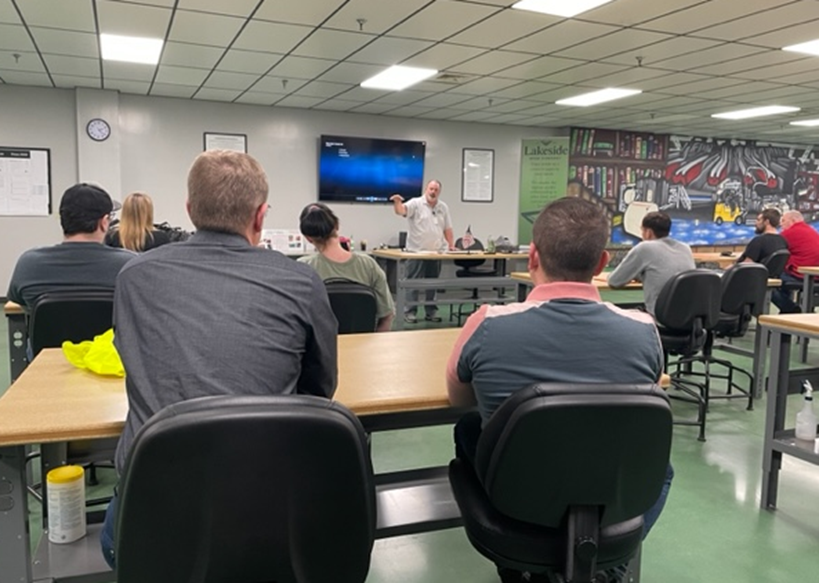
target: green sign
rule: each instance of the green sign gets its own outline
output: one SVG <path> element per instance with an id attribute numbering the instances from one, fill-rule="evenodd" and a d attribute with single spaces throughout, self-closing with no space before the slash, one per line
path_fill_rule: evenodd
<path id="1" fill-rule="evenodd" d="M 533 223 L 544 206 L 550 202 L 566 195 L 568 175 L 569 137 L 554 137 L 550 138 L 523 140 L 522 145 L 519 209 L 518 242 L 522 246 L 531 242 Z"/>

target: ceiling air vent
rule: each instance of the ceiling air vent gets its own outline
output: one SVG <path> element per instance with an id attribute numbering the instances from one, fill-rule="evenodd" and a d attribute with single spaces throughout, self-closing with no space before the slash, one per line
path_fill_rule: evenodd
<path id="1" fill-rule="evenodd" d="M 471 80 L 471 76 L 463 74 L 445 73 L 441 73 L 433 79 L 433 81 L 452 85 L 456 85 L 461 84 L 469 80 Z"/>

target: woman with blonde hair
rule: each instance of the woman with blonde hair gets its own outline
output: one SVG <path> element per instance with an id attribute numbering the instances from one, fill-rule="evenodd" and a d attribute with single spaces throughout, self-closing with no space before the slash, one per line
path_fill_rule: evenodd
<path id="1" fill-rule="evenodd" d="M 123 248 L 138 252 L 144 252 L 164 244 L 171 242 L 167 232 L 154 228 L 153 219 L 153 206 L 152 199 L 146 193 L 134 192 L 125 199 L 122 205 L 120 220 L 119 224 L 106 235 L 105 243 L 110 246 Z"/>

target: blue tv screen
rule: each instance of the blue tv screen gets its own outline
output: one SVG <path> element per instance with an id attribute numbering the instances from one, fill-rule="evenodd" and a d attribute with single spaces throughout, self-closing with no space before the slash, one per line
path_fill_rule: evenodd
<path id="1" fill-rule="evenodd" d="M 406 200 L 422 195 L 425 151 L 425 142 L 322 135 L 320 139 L 319 168 L 319 201 L 370 202 L 379 203 L 388 202 L 391 195 L 398 193 Z"/>

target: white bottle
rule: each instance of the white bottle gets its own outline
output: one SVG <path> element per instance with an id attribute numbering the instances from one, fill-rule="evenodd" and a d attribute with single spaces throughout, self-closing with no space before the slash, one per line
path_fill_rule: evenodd
<path id="1" fill-rule="evenodd" d="M 85 490 L 84 471 L 82 467 L 74 465 L 67 465 L 52 470 L 47 473 L 48 531 L 48 538 L 50 542 L 60 544 L 71 543 L 86 535 Z"/>
<path id="2" fill-rule="evenodd" d="M 812 385 L 807 380 L 803 382 L 804 398 L 804 404 L 802 409 L 797 413 L 795 435 L 797 439 L 813 442 L 817 436 L 817 417 L 813 410 L 813 399 L 812 395 L 813 391 Z"/>

